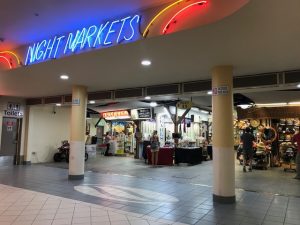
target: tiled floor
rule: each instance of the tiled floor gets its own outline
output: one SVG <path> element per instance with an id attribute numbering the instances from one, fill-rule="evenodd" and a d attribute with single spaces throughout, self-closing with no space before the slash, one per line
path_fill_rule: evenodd
<path id="1" fill-rule="evenodd" d="M 116 158 L 112 157 L 105 162 L 105 166 L 97 167 L 98 172 L 87 171 L 83 181 L 68 181 L 68 170 L 43 165 L 21 166 L 0 166 L 0 217 L 0 225 L 5 224 L 49 224 L 53 225 L 58 224 L 121 224 L 137 225 L 166 224 L 229 225 L 300 225 L 300 198 L 291 194 L 280 195 L 276 194 L 278 184 L 273 183 L 273 189 L 269 186 L 267 192 L 262 191 L 254 192 L 241 189 L 236 190 L 237 203 L 232 205 L 213 204 L 212 199 L 211 176 L 211 162 L 207 162 L 201 165 L 190 167 L 171 167 L 151 168 L 132 159 Z M 243 182 L 243 178 L 253 182 L 262 187 L 266 186 L 271 182 L 260 178 L 261 171 L 243 174 L 237 167 L 237 177 Z M 282 181 L 280 176 L 276 183 L 286 182 L 286 187 L 290 186 L 287 181 L 291 181 L 291 188 L 299 187 L 300 182 L 292 179 L 293 174 L 286 174 L 289 178 Z M 122 168 L 114 168 L 116 160 L 120 160 Z M 96 168 L 96 164 L 92 165 Z"/>

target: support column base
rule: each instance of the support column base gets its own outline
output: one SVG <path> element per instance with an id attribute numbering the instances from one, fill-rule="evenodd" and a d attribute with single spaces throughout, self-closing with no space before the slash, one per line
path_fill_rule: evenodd
<path id="1" fill-rule="evenodd" d="M 68 176 L 69 180 L 80 180 L 84 179 L 84 174 L 80 175 L 70 175 Z"/>
<path id="2" fill-rule="evenodd" d="M 236 196 L 229 196 L 227 197 L 215 195 L 213 193 L 213 202 L 224 204 L 234 204 L 236 201 Z"/>

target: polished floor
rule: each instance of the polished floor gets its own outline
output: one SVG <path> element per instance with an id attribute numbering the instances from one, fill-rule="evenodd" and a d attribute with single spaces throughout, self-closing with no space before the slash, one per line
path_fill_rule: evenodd
<path id="1" fill-rule="evenodd" d="M 291 178 L 296 174 L 285 172 L 279 168 L 265 170 L 255 170 L 251 173 L 242 173 L 239 165 L 236 166 L 236 180 L 237 185 L 236 194 L 237 200 L 236 204 L 231 205 L 213 204 L 212 199 L 212 162 L 208 161 L 196 166 L 180 166 L 151 168 L 141 160 L 119 157 L 106 157 L 100 156 L 96 159 L 91 158 L 86 165 L 86 172 L 84 181 L 69 181 L 65 163 L 24 166 L 0 166 L 0 225 L 13 224 L 57 224 L 85 224 L 89 225 L 100 224 L 109 225 L 137 224 L 164 224 L 243 225 L 300 225 L 300 200 L 299 196 L 300 181 Z M 290 186 L 292 191 L 286 192 Z"/>

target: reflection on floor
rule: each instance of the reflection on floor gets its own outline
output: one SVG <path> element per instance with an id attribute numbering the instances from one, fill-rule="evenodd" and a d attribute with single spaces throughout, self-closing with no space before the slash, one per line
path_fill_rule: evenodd
<path id="1" fill-rule="evenodd" d="M 166 167 L 152 168 L 146 165 L 142 161 L 124 158 L 104 157 L 99 161 L 90 160 L 86 171 L 84 180 L 78 181 L 68 181 L 68 170 L 54 167 L 55 164 L 23 166 L 0 166 L 0 208 L 0 225 L 13 224 L 69 225 L 74 224 L 90 225 L 99 224 L 119 225 L 184 224 L 209 225 L 300 225 L 300 208 L 299 181 L 291 178 L 295 175 L 291 173 L 285 173 L 279 169 L 263 171 L 256 170 L 251 173 L 243 173 L 241 167 L 237 165 L 236 170 L 236 180 L 238 184 L 250 189 L 258 186 L 257 191 L 247 191 L 240 188 L 236 189 L 237 203 L 232 205 L 215 204 L 212 200 L 212 162 L 208 161 L 196 166 L 182 167 Z M 279 176 L 275 180 L 274 173 Z M 284 193 L 291 188 L 291 192 Z M 62 163 L 57 165 L 66 165 Z"/>
<path id="2" fill-rule="evenodd" d="M 156 218 L 142 218 L 143 214 L 132 213 L 120 210 L 74 200 L 36 192 L 4 185 L 0 185 L 0 224 L 3 225 L 66 225 L 74 224 L 83 225 L 95 225 L 97 224 L 106 225 L 162 225 L 168 223 L 168 221 L 160 220 L 158 222 Z"/>

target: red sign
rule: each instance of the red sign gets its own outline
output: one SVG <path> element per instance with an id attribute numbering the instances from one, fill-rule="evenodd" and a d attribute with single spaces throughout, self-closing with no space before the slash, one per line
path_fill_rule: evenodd
<path id="1" fill-rule="evenodd" d="M 118 111 L 106 112 L 102 113 L 102 117 L 106 119 L 111 119 L 126 118 L 130 118 L 129 112 L 126 110 L 121 110 L 123 111 Z"/>

